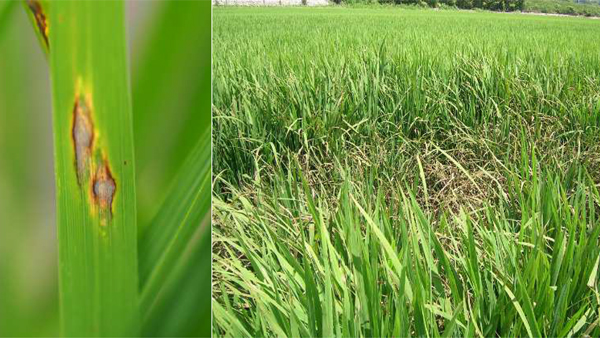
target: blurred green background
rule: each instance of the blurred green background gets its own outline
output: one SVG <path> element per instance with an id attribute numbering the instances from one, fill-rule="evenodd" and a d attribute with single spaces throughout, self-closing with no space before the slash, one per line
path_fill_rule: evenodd
<path id="1" fill-rule="evenodd" d="M 22 4 L 17 1 L 0 0 L 0 336 L 55 336 L 59 334 L 58 315 L 57 252 L 55 218 L 51 99 L 48 65 Z M 156 1 L 130 1 L 126 2 L 135 136 L 138 225 L 140 234 L 159 208 L 176 173 L 196 141 L 210 126 L 211 1 Z M 144 335 L 208 336 L 210 332 L 210 243 L 203 240 L 190 249 L 186 259 L 176 271 L 164 301 L 151 316 L 163 317 L 170 312 L 172 319 L 145 328 Z"/>

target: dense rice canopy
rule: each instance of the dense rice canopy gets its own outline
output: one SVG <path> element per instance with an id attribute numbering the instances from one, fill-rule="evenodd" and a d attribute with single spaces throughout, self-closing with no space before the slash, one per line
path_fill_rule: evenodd
<path id="1" fill-rule="evenodd" d="M 600 299 L 598 281 L 600 194 L 600 20 L 493 13 L 396 9 L 302 8 L 214 8 L 214 18 L 214 229 L 215 333 L 220 336 L 342 336 L 365 337 L 422 335 L 433 336 L 598 336 Z"/>

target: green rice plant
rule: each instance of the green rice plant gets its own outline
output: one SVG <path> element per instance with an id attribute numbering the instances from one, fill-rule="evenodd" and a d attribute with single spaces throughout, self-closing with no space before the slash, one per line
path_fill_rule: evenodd
<path id="1" fill-rule="evenodd" d="M 209 56 L 211 47 L 211 22 L 210 17 L 211 5 L 209 1 L 168 1 L 161 5 L 161 11 L 154 20 L 155 24 L 149 29 L 147 36 L 151 37 L 143 51 L 143 56 L 138 63 L 133 65 L 136 76 L 132 78 L 132 91 L 134 111 L 134 136 L 137 177 L 148 183 L 138 187 L 138 217 L 142 227 L 149 223 L 156 212 L 158 205 L 153 197 L 157 194 L 162 197 L 166 193 L 171 178 L 174 177 L 196 142 L 210 125 L 210 111 L 206 109 L 199 111 L 196 107 L 208 107 L 211 101 L 210 77 L 211 71 L 211 60 Z M 165 133 L 164 130 L 173 130 L 177 133 Z"/>
<path id="2" fill-rule="evenodd" d="M 141 300 L 141 307 L 149 313 L 157 298 L 162 286 L 174 270 L 176 262 L 182 255 L 196 234 L 203 238 L 210 237 L 210 222 L 209 218 L 210 210 L 210 152 L 210 130 L 206 130 L 182 167 L 169 196 L 154 219 L 145 232 L 140 242 L 140 283 L 142 287 Z M 210 255 L 209 244 L 201 247 L 207 249 L 202 253 Z M 206 272 L 210 271 L 210 267 L 201 269 Z"/>
<path id="3" fill-rule="evenodd" d="M 597 215 L 598 192 L 583 172 L 572 196 L 568 198 L 560 177 L 550 172 L 540 173 L 540 180 L 522 191 L 524 202 L 521 220 L 513 220 L 507 215 L 508 203 L 484 208 L 481 212 L 433 215 L 423 210 L 410 190 L 403 190 L 389 197 L 379 192 L 367 194 L 368 188 L 345 181 L 339 194 L 332 202 L 314 202 L 311 189 L 295 191 L 294 186 L 302 173 L 286 177 L 282 174 L 277 180 L 281 190 L 252 196 L 250 191 L 235 191 L 232 203 L 215 198 L 216 230 L 214 234 L 217 258 L 213 270 L 220 283 L 213 296 L 218 305 L 215 315 L 216 334 L 221 336 L 341 336 L 345 337 L 420 336 L 537 336 L 597 335 L 598 299 L 597 258 L 600 254 L 597 243 L 600 230 Z M 549 201 L 554 201 L 552 210 L 547 207 Z"/>
<path id="4" fill-rule="evenodd" d="M 138 105 L 132 113 L 124 1 L 29 1 L 22 1 L 47 60 L 51 80 L 59 260 L 60 318 L 61 334 L 68 336 L 208 336 L 210 331 L 210 233 L 208 224 L 210 211 L 210 131 L 208 122 L 210 95 L 195 88 L 209 88 L 209 76 L 186 78 L 182 88 L 193 87 L 190 95 L 178 97 L 179 114 L 169 116 L 184 116 L 190 124 L 182 137 L 162 148 L 173 153 L 166 170 L 154 176 L 157 185 L 148 193 L 156 200 L 152 206 L 143 205 L 141 214 L 151 220 L 137 221 L 138 209 L 136 166 L 134 151 L 134 129 L 139 129 L 140 117 L 154 114 L 154 118 L 146 119 L 145 129 L 177 132 L 177 128 L 160 125 L 155 107 Z M 197 44 L 198 52 L 191 56 L 201 70 L 210 74 L 210 2 L 175 2 L 153 4 L 162 25 L 175 22 L 184 15 L 203 19 L 204 36 L 209 36 L 208 43 Z M 8 317 L 16 321 L 7 328 L 2 320 L 0 335 L 53 335 L 44 330 L 23 327 L 26 322 L 38 318 L 27 314 L 36 312 L 31 309 Z M 0 303 L 2 314 L 12 306 L 23 306 L 24 300 L 8 294 L 19 289 L 18 278 L 6 278 L 3 274 L 1 283 L 8 279 L 7 301 Z M 6 81 L 18 85 L 20 67 L 16 53 L 1 53 L 16 64 Z M 169 56 L 168 51 L 152 46 L 144 50 L 144 60 Z M 8 111 L 26 112 L 30 105 L 11 98 L 8 105 L 0 105 Z M 137 103 L 163 92 L 162 88 L 151 90 L 134 90 Z M 0 5 L 0 19 L 13 15 L 16 2 L 8 1 Z M 184 54 L 191 49 L 185 41 L 171 44 L 174 53 Z M 18 126 L 25 122 L 22 114 L 10 114 L 10 126 Z M 148 72 L 170 71 L 146 66 L 141 72 L 146 79 Z M 189 74 L 181 73 L 165 80 L 172 85 L 180 78 Z M 15 188 L 25 181 L 24 175 L 11 175 L 16 179 Z M 19 272 L 2 261 L 1 271 Z M 147 170 L 149 160 L 141 162 L 141 170 Z M 146 35 L 151 38 L 162 32 L 158 29 Z M 9 93 L 4 86 L 0 90 L 0 98 Z M 8 152 L 9 158 L 20 160 L 18 155 Z M 26 149 L 29 143 L 24 141 L 19 149 Z M 177 101 L 164 95 L 164 101 Z M 192 101 L 196 106 L 181 105 Z"/>
<path id="5" fill-rule="evenodd" d="M 215 45 L 213 121 L 214 166 L 213 215 L 213 272 L 214 332 L 215 336 L 300 337 L 545 337 L 598 336 L 600 303 L 598 278 L 600 187 L 600 99 L 597 84 L 600 79 L 600 59 L 594 50 L 600 27 L 594 20 L 473 12 L 340 7 L 336 8 L 215 8 Z"/>
<path id="6" fill-rule="evenodd" d="M 59 244 L 61 313 L 63 333 L 68 336 L 95 335 L 111 336 L 120 335 L 135 335 L 139 328 L 138 317 L 135 187 L 131 107 L 128 83 L 123 2 L 112 1 L 104 3 L 61 1 L 33 7 L 40 11 L 47 11 L 48 15 L 35 13 L 35 18 L 41 28 L 42 44 L 48 49 L 53 92 L 54 132 Z M 115 284 L 115 275 L 119 276 L 119 281 Z"/>
<path id="7" fill-rule="evenodd" d="M 143 336 L 209 336 L 211 309 L 209 296 L 211 263 L 210 258 L 211 238 L 210 215 L 210 157 L 211 153 L 210 142 L 210 130 L 206 129 L 204 134 L 198 141 L 179 171 L 165 203 L 145 232 L 140 242 L 140 252 L 141 305 L 144 319 Z"/>
<path id="8" fill-rule="evenodd" d="M 51 160 L 52 144 L 43 142 L 49 134 L 42 126 L 51 127 L 51 116 L 35 114 L 40 110 L 40 101 L 31 99 L 28 94 L 37 92 L 47 80 L 44 76 L 39 76 L 39 71 L 46 75 L 43 55 L 28 52 L 28 41 L 17 38 L 20 31 L 31 34 L 26 17 L 18 3 L 3 1 L 0 6 L 8 10 L 0 15 L 0 90 L 0 159 L 0 241 L 0 331 L 0 335 L 17 336 L 31 335 L 41 336 L 48 332 L 57 332 L 56 325 L 47 322 L 58 322 L 56 312 L 47 301 L 36 301 L 37 310 L 33 313 L 22 304 L 33 294 L 45 299 L 56 299 L 56 274 L 51 264 L 45 263 L 45 257 L 49 257 L 44 248 L 35 238 L 52 237 L 52 230 L 49 225 L 37 231 L 34 226 L 40 216 L 53 209 L 43 206 L 44 198 L 35 192 L 47 188 L 46 180 L 38 180 L 40 175 L 53 182 L 52 172 L 41 172 L 36 162 Z M 39 261 L 41 265 L 35 268 L 35 277 L 22 272 L 29 267 L 28 260 Z M 39 323 L 39 326 L 24 327 L 20 324 L 26 319 Z M 30 112 L 37 118 L 27 120 L 22 117 L 28 114 L 20 114 L 15 112 Z M 44 276 L 54 277 L 51 283 L 38 283 Z M 32 76 L 37 76 L 39 81 L 33 82 L 27 81 Z M 14 66 L 21 62 L 29 66 L 25 67 Z M 24 290 L 23 285 L 29 285 L 33 290 Z M 23 149 L 34 149 L 27 152 Z M 23 20 L 18 20 L 20 14 Z M 39 61 L 41 66 L 36 66 Z"/>

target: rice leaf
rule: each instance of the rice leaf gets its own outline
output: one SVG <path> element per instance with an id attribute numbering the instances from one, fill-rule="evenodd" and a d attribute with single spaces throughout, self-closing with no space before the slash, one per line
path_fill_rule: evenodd
<path id="1" fill-rule="evenodd" d="M 55 1 L 42 7 L 48 30 L 49 61 L 52 84 L 57 214 L 59 249 L 60 309 L 63 334 L 67 336 L 134 336 L 139 334 L 138 309 L 137 241 L 134 163 L 131 107 L 125 29 L 125 10 L 123 1 Z"/>

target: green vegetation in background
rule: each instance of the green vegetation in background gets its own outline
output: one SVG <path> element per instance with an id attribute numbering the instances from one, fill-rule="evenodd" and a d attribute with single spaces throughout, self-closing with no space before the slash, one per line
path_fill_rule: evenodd
<path id="1" fill-rule="evenodd" d="M 14 7 L 15 3 L 12 1 L 3 1 L 0 5 L 0 32 L 3 32 L 6 28 L 3 26 L 6 25 L 9 20 L 11 12 L 15 6 Z"/>
<path id="2" fill-rule="evenodd" d="M 51 129 L 50 112 L 38 112 L 36 102 L 50 101 L 50 97 L 39 88 L 50 68 L 53 80 L 55 142 L 61 145 L 56 152 L 59 203 L 59 224 L 69 223 L 72 233 L 61 232 L 60 252 L 81 251 L 67 259 L 61 254 L 62 284 L 88 285 L 87 291 L 73 287 L 63 288 L 61 298 L 63 331 L 65 335 L 107 335 L 210 336 L 210 227 L 206 226 L 210 211 L 210 74 L 210 2 L 181 1 L 137 3 L 128 7 L 136 11 L 147 5 L 154 8 L 142 38 L 142 53 L 133 48 L 133 64 L 143 64 L 145 60 L 173 57 L 170 53 L 189 54 L 188 42 L 199 40 L 196 53 L 188 56 L 189 70 L 164 79 L 163 87 L 151 93 L 134 89 L 134 102 L 157 96 L 179 108 L 176 115 L 167 109 L 148 111 L 155 116 L 145 120 L 146 128 L 159 131 L 166 145 L 162 146 L 170 156 L 151 164 L 169 168 L 153 175 L 157 188 L 146 191 L 153 203 L 141 212 L 149 218 L 143 223 L 137 222 L 145 231 L 138 234 L 135 228 L 136 208 L 133 179 L 133 136 L 119 128 L 132 128 L 129 103 L 129 76 L 125 34 L 125 9 L 122 1 L 98 2 L 63 1 L 57 2 L 23 2 L 24 6 L 6 1 L 0 3 L 0 49 L 10 52 L 0 52 L 0 116 L 4 122 L 0 152 L 6 155 L 0 166 L 0 195 L 4 212 L 0 213 L 2 258 L 0 266 L 2 285 L 0 336 L 56 336 L 58 332 L 58 304 L 53 291 L 56 287 L 56 275 L 43 275 L 54 266 L 38 259 L 35 264 L 31 262 L 38 252 L 53 261 L 56 254 L 43 247 L 55 245 L 52 226 L 40 233 L 38 222 L 54 223 L 42 212 L 55 206 L 51 195 L 40 201 L 40 188 L 52 185 L 52 178 L 40 185 L 38 173 L 52 173 L 51 166 L 41 164 L 44 158 L 51 158 L 51 148 L 41 146 L 37 136 L 23 140 L 12 136 L 21 131 L 38 128 Z M 184 14 L 197 18 L 196 26 L 178 35 L 178 40 L 171 39 L 169 48 L 151 47 L 160 32 L 154 25 L 176 25 Z M 75 222 L 74 215 L 61 213 L 66 200 L 75 205 L 80 198 L 98 204 L 96 211 L 100 224 Z M 160 249 L 160 253 L 139 257 L 140 269 L 153 272 L 146 282 L 138 279 L 136 255 L 141 248 Z M 48 61 L 21 56 L 32 55 L 31 37 L 34 30 L 42 47 L 32 46 L 48 53 Z M 78 240 L 65 242 L 63 236 L 90 233 L 96 229 L 101 234 L 87 242 Z M 141 66 L 132 73 L 134 78 L 153 79 L 140 72 L 153 72 L 158 76 L 162 69 Z M 184 127 L 167 125 L 162 115 L 179 116 L 187 123 Z M 114 241 L 112 231 L 131 235 L 128 245 Z M 64 194 L 74 180 L 82 183 L 81 194 Z M 137 317 L 138 307 L 142 331 L 129 324 L 129 313 Z M 34 28 L 15 26 L 13 17 L 21 24 L 27 12 Z M 72 262 L 84 262 L 71 275 L 63 274 Z M 163 95 L 170 87 L 177 87 L 187 95 Z M 116 213 L 131 215 L 132 219 L 114 228 L 108 228 L 123 220 Z M 78 22 L 75 34 L 63 35 L 73 22 Z M 80 170 L 89 166 L 100 169 L 109 161 L 110 170 Z M 109 250 L 127 250 L 110 259 Z M 131 212 L 123 212 L 118 204 L 125 201 Z M 95 184 L 100 177 L 104 183 L 114 180 L 115 190 L 108 184 Z M 136 117 L 144 116 L 145 110 L 139 109 L 134 112 Z M 112 208 L 107 198 L 112 190 L 114 196 Z M 64 311 L 71 306 L 79 308 L 77 313 Z M 48 116 L 37 117 L 32 124 L 31 116 L 44 113 Z M 128 265 L 127 271 L 111 268 Z M 77 162 L 76 153 L 86 160 Z M 122 309 L 124 305 L 131 305 L 131 311 Z M 119 153 L 128 157 L 115 159 Z M 145 134 L 150 141 L 156 136 Z M 49 155 L 39 156 L 42 149 Z M 68 298 L 79 292 L 79 298 Z M 130 170 L 123 174 L 123 166 Z M 49 37 L 47 49 L 45 34 Z"/>
<path id="3" fill-rule="evenodd" d="M 154 25 L 147 33 L 148 42 L 143 49 L 139 63 L 134 65 L 133 90 L 134 131 L 136 150 L 137 180 L 145 184 L 137 185 L 139 230 L 140 286 L 143 325 L 142 332 L 143 336 L 210 336 L 210 258 L 210 231 L 206 219 L 210 213 L 210 169 L 211 41 L 211 1 L 168 1 L 158 3 L 159 11 L 154 19 Z"/>
<path id="4" fill-rule="evenodd" d="M 405 8 L 414 6 L 439 8 L 446 9 L 456 8 L 461 9 L 483 9 L 493 11 L 499 11 L 508 12 L 517 11 L 548 14 L 576 15 L 589 17 L 592 16 L 596 17 L 600 16 L 600 3 L 591 1 L 586 2 L 582 2 L 567 0 L 465 0 L 337 0 L 333 3 L 355 6 L 392 5 L 404 5 Z"/>
<path id="5" fill-rule="evenodd" d="M 138 185 L 138 213 L 142 226 L 140 232 L 144 231 L 143 224 L 147 224 L 157 211 L 157 200 L 162 201 L 165 197 L 170 180 L 175 174 L 195 143 L 210 126 L 210 111 L 197 108 L 210 106 L 211 98 L 210 94 L 211 4 L 208 0 L 200 1 L 158 1 L 160 10 L 147 34 L 148 42 L 142 52 L 144 56 L 138 63 L 133 65 L 133 104 L 137 175 L 146 184 Z"/>
<path id="6" fill-rule="evenodd" d="M 214 335 L 226 337 L 382 337 L 386 336 L 471 337 L 558 337 L 599 335 L 600 287 L 598 277 L 600 246 L 600 96 L 597 85 L 600 79 L 600 25 L 595 20 L 450 11 L 329 8 L 215 8 L 214 31 L 213 171 L 214 175 L 213 285 Z"/>
<path id="7" fill-rule="evenodd" d="M 525 0 L 333 0 L 333 3 L 337 4 L 360 5 L 364 4 L 399 5 L 417 5 L 422 7 L 445 8 L 476 9 L 482 9 L 494 11 L 505 11 L 509 12 L 514 11 L 519 11 L 524 9 Z"/>
<path id="8" fill-rule="evenodd" d="M 208 128 L 197 143 L 184 163 L 175 179 L 168 199 L 147 229 L 140 243 L 140 275 L 142 288 L 141 303 L 144 313 L 144 327 L 142 332 L 144 336 L 191 336 L 210 337 L 210 283 L 211 255 L 210 198 L 210 159 L 211 152 L 210 141 L 210 132 Z"/>
<path id="9" fill-rule="evenodd" d="M 31 33 L 27 18 L 19 3 L 11 1 L 0 1 L 0 8 L 0 305 L 0 336 L 58 336 L 58 293 L 56 251 L 54 243 L 56 239 L 53 215 L 53 197 L 52 148 L 50 102 L 31 98 L 47 93 L 49 81 L 44 57 Z M 47 172 L 41 171 L 41 167 L 50 168 Z M 35 325 L 24 325 L 24 323 L 35 323 Z M 31 37 L 23 39 L 22 34 Z"/>
<path id="10" fill-rule="evenodd" d="M 600 4 L 591 2 L 583 3 L 561 0 L 526 0 L 523 10 L 527 12 L 533 12 L 540 13 L 572 15 L 591 16 L 597 17 L 600 16 Z"/>

